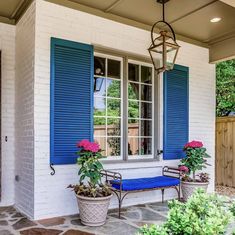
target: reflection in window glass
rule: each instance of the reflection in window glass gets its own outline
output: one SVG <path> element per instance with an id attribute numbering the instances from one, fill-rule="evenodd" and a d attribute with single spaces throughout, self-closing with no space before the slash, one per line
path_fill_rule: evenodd
<path id="1" fill-rule="evenodd" d="M 105 65 L 106 59 L 101 57 L 95 57 L 94 60 L 94 74 L 97 75 L 101 76 L 105 76 Z"/>
<path id="2" fill-rule="evenodd" d="M 94 117 L 94 136 L 105 136 L 106 134 L 106 121 L 104 117 Z"/>
<path id="3" fill-rule="evenodd" d="M 108 136 L 121 136 L 121 119 L 117 118 L 108 118 L 107 121 L 107 132 Z"/>
<path id="4" fill-rule="evenodd" d="M 120 117 L 121 111 L 121 104 L 120 99 L 114 99 L 108 98 L 107 101 L 107 116 L 116 117 Z"/>
<path id="5" fill-rule="evenodd" d="M 106 138 L 104 137 L 94 137 L 94 141 L 98 143 L 99 144 L 102 151 L 102 153 L 105 157 L 106 155 Z"/>
<path id="6" fill-rule="evenodd" d="M 152 136 L 152 121 L 146 120 L 141 120 L 141 136 Z"/>
<path id="7" fill-rule="evenodd" d="M 103 83 L 101 84 L 100 89 L 96 89 L 94 93 L 94 138 L 101 146 L 104 151 L 104 155 L 115 158 L 120 157 L 121 153 L 121 139 L 122 135 L 121 130 L 121 100 L 122 102 L 121 93 L 121 61 L 107 58 L 95 57 L 95 72 L 94 76 L 98 81 L 103 79 Z M 104 69 L 107 68 L 107 71 Z"/>
<path id="8" fill-rule="evenodd" d="M 128 136 L 139 136 L 139 120 L 137 119 L 138 120 L 134 119 L 129 119 L 128 122 Z"/>
<path id="9" fill-rule="evenodd" d="M 107 88 L 107 96 L 109 97 L 120 98 L 121 96 L 121 82 L 116 80 L 110 79 L 106 79 L 107 86 L 106 90 Z"/>
<path id="10" fill-rule="evenodd" d="M 138 100 L 139 98 L 139 85 L 140 84 L 136 83 L 129 82 L 128 87 L 128 97 L 129 99 Z"/>
<path id="11" fill-rule="evenodd" d="M 108 77 L 117 78 L 115 79 L 120 79 L 120 68 L 121 64 L 120 61 L 108 59 Z"/>
<path id="12" fill-rule="evenodd" d="M 144 83 L 152 84 L 152 69 L 151 67 L 141 66 L 141 82 Z"/>
<path id="13" fill-rule="evenodd" d="M 141 85 L 141 100 L 146 101 L 152 101 L 152 86 L 146 85 Z"/>
<path id="14" fill-rule="evenodd" d="M 152 139 L 150 138 L 141 138 L 141 147 L 140 154 L 143 155 L 151 155 L 152 153 Z"/>
<path id="15" fill-rule="evenodd" d="M 105 96 L 105 87 L 106 79 L 98 77 L 94 77 L 94 94 L 97 96 Z"/>
<path id="16" fill-rule="evenodd" d="M 128 66 L 128 78 L 130 81 L 134 81 L 138 82 L 139 80 L 139 65 L 129 63 Z"/>
<path id="17" fill-rule="evenodd" d="M 139 155 L 139 138 L 128 138 L 128 154 L 129 156 L 134 155 Z"/>
<path id="18" fill-rule="evenodd" d="M 149 67 L 141 65 L 129 64 L 128 85 L 128 147 L 128 155 L 137 155 L 144 156 L 148 155 L 150 157 L 152 154 L 152 139 L 153 135 L 152 130 L 152 114 L 153 110 L 152 95 L 153 90 L 152 81 L 152 67 Z"/>
<path id="19" fill-rule="evenodd" d="M 141 118 L 150 119 L 152 118 L 152 103 L 141 102 Z"/>
<path id="20" fill-rule="evenodd" d="M 114 137 L 108 137 L 107 140 L 108 145 L 107 148 L 107 155 L 110 156 L 120 156 L 121 152 L 121 147 L 120 138 Z"/>
<path id="21" fill-rule="evenodd" d="M 139 116 L 139 102 L 137 101 L 129 101 L 128 104 L 128 117 L 131 118 L 138 118 Z"/>
<path id="22" fill-rule="evenodd" d="M 101 98 L 95 97 L 94 100 L 94 115 L 97 116 L 105 116 L 106 114 L 106 100 L 105 98 Z"/>

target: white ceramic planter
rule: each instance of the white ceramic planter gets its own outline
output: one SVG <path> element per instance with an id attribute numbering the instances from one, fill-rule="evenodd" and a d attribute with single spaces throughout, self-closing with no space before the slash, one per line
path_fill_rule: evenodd
<path id="1" fill-rule="evenodd" d="M 112 195 L 105 197 L 100 197 L 96 198 L 86 197 L 78 195 L 76 195 L 80 214 L 81 223 L 85 225 L 92 226 L 100 226 L 104 224 L 106 220 L 108 209 Z"/>
<path id="2" fill-rule="evenodd" d="M 193 193 L 196 189 L 201 188 L 205 190 L 206 191 L 207 191 L 208 185 L 210 183 L 206 182 L 207 183 L 201 182 L 191 182 L 181 181 L 181 188 L 183 197 L 183 201 L 187 201 L 188 199 Z"/>

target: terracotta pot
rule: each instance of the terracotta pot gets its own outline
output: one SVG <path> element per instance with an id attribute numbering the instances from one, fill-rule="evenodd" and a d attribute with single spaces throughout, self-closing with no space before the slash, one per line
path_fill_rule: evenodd
<path id="1" fill-rule="evenodd" d="M 201 188 L 205 190 L 206 192 L 208 187 L 209 182 L 191 182 L 181 181 L 181 188 L 184 202 L 185 201 L 189 200 L 188 199 L 193 193 L 196 189 Z"/>
<path id="2" fill-rule="evenodd" d="M 100 197 L 96 198 L 86 197 L 78 195 L 76 195 L 80 214 L 81 223 L 85 225 L 92 226 L 100 226 L 104 224 L 106 220 L 108 209 L 112 195 L 105 197 Z"/>

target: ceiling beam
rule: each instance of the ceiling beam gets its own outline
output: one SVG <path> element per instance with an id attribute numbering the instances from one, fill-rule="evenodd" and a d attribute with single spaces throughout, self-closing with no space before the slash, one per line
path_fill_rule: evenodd
<path id="1" fill-rule="evenodd" d="M 210 5 L 211 5 L 218 1 L 219 0 L 214 0 L 202 6 L 197 8 L 198 9 L 194 9 L 193 11 L 188 12 L 188 13 L 177 18 L 169 22 L 171 24 L 172 24 L 190 15 L 207 7 Z"/>
<path id="2" fill-rule="evenodd" d="M 235 46 L 234 48 L 235 42 L 235 36 L 233 37 L 228 39 L 214 44 L 210 46 L 210 63 L 216 63 L 218 62 L 227 60 L 235 58 Z"/>
<path id="3" fill-rule="evenodd" d="M 222 2 L 235 8 L 235 1 L 233 0 L 219 0 Z"/>
<path id="4" fill-rule="evenodd" d="M 78 3 L 73 0 L 45 0 L 45 1 L 56 4 L 60 5 L 73 9 L 91 14 L 108 19 L 131 26 L 139 28 L 144 30 L 151 31 L 152 25 L 149 25 L 143 22 L 137 21 L 124 17 L 107 12 L 107 13 L 101 10 Z M 199 46 L 208 48 L 209 47 L 207 43 L 204 43 L 199 41 L 195 39 L 190 38 L 186 36 L 176 34 L 177 39 L 186 42 L 197 45 Z"/>
<path id="5" fill-rule="evenodd" d="M 117 0 L 107 8 L 103 11 L 107 13 L 108 12 L 109 12 L 123 1 L 124 0 Z"/>

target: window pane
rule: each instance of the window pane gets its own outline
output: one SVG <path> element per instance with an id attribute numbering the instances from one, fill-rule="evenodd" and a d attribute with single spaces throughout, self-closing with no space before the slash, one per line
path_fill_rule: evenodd
<path id="1" fill-rule="evenodd" d="M 139 79 L 139 65 L 131 64 L 129 62 L 128 67 L 128 79 L 131 81 L 137 81 L 138 83 Z"/>
<path id="2" fill-rule="evenodd" d="M 141 85 L 141 100 L 148 101 L 152 101 L 152 86 L 146 85 Z"/>
<path id="3" fill-rule="evenodd" d="M 105 76 L 105 58 L 97 57 L 95 57 L 94 60 L 94 74 L 96 75 Z"/>
<path id="4" fill-rule="evenodd" d="M 99 98 L 95 97 L 94 100 L 94 115 L 97 116 L 105 116 L 106 114 L 106 104 L 105 100 L 107 99 L 103 98 Z"/>
<path id="5" fill-rule="evenodd" d="M 137 101 L 129 101 L 128 104 L 128 117 L 133 118 L 139 118 L 139 102 Z"/>
<path id="6" fill-rule="evenodd" d="M 111 77 L 120 79 L 120 65 L 121 65 L 120 61 L 112 60 L 108 59 L 108 77 Z"/>
<path id="7" fill-rule="evenodd" d="M 107 121 L 108 125 L 107 127 L 108 135 L 111 136 L 121 136 L 121 120 L 116 118 L 108 118 Z"/>
<path id="8" fill-rule="evenodd" d="M 139 120 L 133 119 L 129 119 L 128 122 L 128 136 L 139 136 Z"/>
<path id="9" fill-rule="evenodd" d="M 152 103 L 141 102 L 141 118 L 151 119 L 152 117 Z"/>
<path id="10" fill-rule="evenodd" d="M 102 151 L 102 154 L 105 156 L 107 156 L 106 149 L 106 137 L 94 137 L 94 141 L 98 143 L 99 144 Z"/>
<path id="11" fill-rule="evenodd" d="M 94 117 L 94 136 L 105 136 L 106 134 L 106 121 L 104 117 Z"/>
<path id="12" fill-rule="evenodd" d="M 152 121 L 145 120 L 141 120 L 141 136 L 152 136 Z"/>
<path id="13" fill-rule="evenodd" d="M 112 137 L 108 137 L 107 144 L 108 142 L 107 156 L 119 156 L 121 155 L 121 151 L 120 138 Z"/>
<path id="14" fill-rule="evenodd" d="M 141 149 L 140 154 L 143 155 L 151 155 L 152 153 L 152 139 L 150 138 L 141 138 Z"/>
<path id="15" fill-rule="evenodd" d="M 94 80 L 94 95 L 97 96 L 105 96 L 105 84 L 106 80 L 105 82 L 106 79 L 104 78 L 95 77 Z"/>
<path id="16" fill-rule="evenodd" d="M 116 117 L 120 117 L 120 109 L 121 111 L 120 107 L 121 103 L 119 99 L 109 99 L 111 98 L 107 99 L 107 116 Z"/>
<path id="17" fill-rule="evenodd" d="M 141 66 L 141 82 L 145 83 L 152 84 L 152 69 L 151 67 Z"/>
<path id="18" fill-rule="evenodd" d="M 109 79 L 108 78 L 106 82 L 107 84 L 107 96 L 110 97 L 120 98 L 121 91 L 120 86 L 121 86 L 121 82 L 116 80 Z"/>
<path id="19" fill-rule="evenodd" d="M 130 99 L 139 100 L 139 84 L 133 83 L 130 82 L 128 85 L 128 98 Z"/>
<path id="20" fill-rule="evenodd" d="M 139 138 L 128 138 L 128 155 L 139 155 Z"/>

